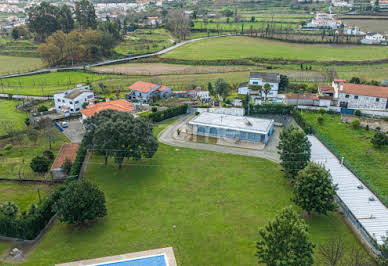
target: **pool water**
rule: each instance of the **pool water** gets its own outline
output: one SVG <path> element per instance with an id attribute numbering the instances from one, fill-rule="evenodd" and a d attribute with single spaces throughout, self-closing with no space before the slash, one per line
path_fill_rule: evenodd
<path id="1" fill-rule="evenodd" d="M 98 264 L 98 266 L 108 266 L 112 265 L 117 266 L 167 266 L 166 262 L 165 255 L 155 255 L 157 256 L 153 256 L 135 259 L 128 260 L 115 262 L 102 264 Z"/>

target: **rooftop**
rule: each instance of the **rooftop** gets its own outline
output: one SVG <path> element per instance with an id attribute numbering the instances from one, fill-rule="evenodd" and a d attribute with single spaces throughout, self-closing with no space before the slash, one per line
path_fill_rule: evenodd
<path id="1" fill-rule="evenodd" d="M 85 92 L 85 90 L 77 89 L 73 89 L 70 93 L 64 96 L 64 98 L 70 99 L 74 99 L 80 95 L 84 92 Z"/>
<path id="2" fill-rule="evenodd" d="M 250 72 L 250 74 L 249 78 L 254 78 L 263 79 L 264 82 L 269 82 L 276 83 L 280 82 L 280 74 L 278 73 L 273 73 L 255 72 Z"/>
<path id="3" fill-rule="evenodd" d="M 52 165 L 51 169 L 53 170 L 54 169 L 60 168 L 66 160 L 67 159 L 71 159 L 69 160 L 73 163 L 75 161 L 77 152 L 80 144 L 66 143 L 64 144 L 63 144 L 55 160 Z"/>
<path id="4" fill-rule="evenodd" d="M 227 129 L 238 130 L 248 132 L 266 134 L 270 130 L 271 126 L 274 122 L 274 120 L 254 118 L 250 117 L 243 116 L 239 116 L 220 114 L 207 112 L 203 112 L 195 118 L 188 123 L 194 125 L 210 126 L 214 127 Z"/>
<path id="5" fill-rule="evenodd" d="M 370 96 L 375 97 L 388 98 L 388 87 L 377 86 L 360 84 L 347 83 L 343 83 L 343 89 L 342 91 L 339 87 L 339 93 L 343 93 L 359 95 Z"/>
<path id="6" fill-rule="evenodd" d="M 115 100 L 106 102 L 102 102 L 89 106 L 85 109 L 82 109 L 81 112 L 84 115 L 89 118 L 95 114 L 100 112 L 104 110 L 114 110 L 124 112 L 129 112 L 135 110 L 131 102 L 121 99 L 117 100 Z"/>
<path id="7" fill-rule="evenodd" d="M 137 81 L 129 87 L 130 90 L 141 91 L 139 92 L 147 93 L 151 91 L 156 88 L 160 91 L 163 91 L 169 87 L 161 85 L 163 86 L 161 86 L 156 84 L 140 81 Z"/>

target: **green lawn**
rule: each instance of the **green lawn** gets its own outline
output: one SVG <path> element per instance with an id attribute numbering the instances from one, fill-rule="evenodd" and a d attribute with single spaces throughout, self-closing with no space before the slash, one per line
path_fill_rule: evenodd
<path id="1" fill-rule="evenodd" d="M 173 247 L 179 265 L 256 265 L 255 242 L 258 238 L 258 229 L 275 216 L 278 210 L 291 204 L 291 187 L 287 185 L 279 165 L 263 159 L 173 147 L 161 144 L 153 159 L 136 162 L 126 161 L 121 171 L 111 160 L 106 168 L 102 165 L 103 161 L 100 156 L 93 155 L 89 162 L 86 177 L 97 184 L 104 192 L 107 200 L 108 216 L 94 224 L 87 227 L 75 227 L 57 222 L 45 236 L 27 260 L 25 265 L 45 265 L 82 259 L 100 257 L 169 246 Z M 322 243 L 334 236 L 343 236 L 347 249 L 359 243 L 337 213 L 329 216 L 314 216 L 307 221 L 311 226 L 311 238 L 316 243 Z M 157 125 L 156 133 L 163 129 L 171 121 Z"/>
<path id="2" fill-rule="evenodd" d="M 342 46 L 298 44 L 256 38 L 244 37 L 228 37 L 224 38 L 218 38 L 200 41 L 188 44 L 164 54 L 163 57 L 170 58 L 197 60 L 234 59 L 253 57 L 276 59 L 274 58 L 307 60 L 326 61 L 338 61 L 345 60 L 349 61 L 381 59 L 388 58 L 388 47 L 378 47 L 358 46 Z"/>
<path id="3" fill-rule="evenodd" d="M 43 184 L 39 185 L 33 184 L 25 184 L 10 182 L 6 182 L 0 181 L 0 204 L 4 202 L 11 201 L 13 202 L 20 208 L 19 211 L 24 211 L 28 209 L 32 203 L 39 203 L 39 199 L 38 190 L 39 188 L 40 194 L 42 199 L 47 195 L 53 191 L 54 186 L 45 185 Z"/>
<path id="4" fill-rule="evenodd" d="M 40 59 L 39 58 L 27 57 L 8 56 L 4 55 L 0 55 L 0 75 L 12 74 L 24 72 L 28 71 L 32 71 L 38 69 L 42 67 L 42 63 Z"/>
<path id="5" fill-rule="evenodd" d="M 339 115 L 324 114 L 324 123 L 320 126 L 317 121 L 318 113 L 304 112 L 303 115 L 308 121 L 318 129 L 320 133 L 327 137 L 343 157 L 348 161 L 369 181 L 373 188 L 388 199 L 388 166 L 388 147 L 380 149 L 374 148 L 370 141 L 375 132 L 363 129 L 353 130 L 350 125 L 341 122 Z"/>
<path id="6" fill-rule="evenodd" d="M 342 78 L 349 80 L 353 77 L 358 77 L 362 80 L 370 81 L 371 80 L 378 80 L 376 81 L 380 82 L 383 80 L 388 80 L 388 64 L 378 64 L 376 65 L 355 65 L 339 66 L 335 67 L 339 77 Z"/>
<path id="7" fill-rule="evenodd" d="M 13 123 L 16 129 L 23 129 L 25 126 L 24 122 L 25 118 L 29 117 L 27 112 L 20 111 L 16 108 L 17 104 L 19 104 L 22 102 L 5 100 L 0 100 L 0 126 L 3 121 Z M 6 134 L 6 133 L 3 128 L 0 127 L 0 136 Z"/>
<path id="8" fill-rule="evenodd" d="M 37 75 L 27 76 L 16 78 L 9 78 L 0 80 L 0 91 L 6 93 L 20 94 L 31 95 L 36 95 L 41 96 L 52 95 L 53 93 L 74 87 L 80 83 L 86 84 L 87 82 L 91 82 L 106 79 L 110 76 L 106 75 L 102 75 L 92 74 L 81 72 L 57 72 L 51 73 Z"/>

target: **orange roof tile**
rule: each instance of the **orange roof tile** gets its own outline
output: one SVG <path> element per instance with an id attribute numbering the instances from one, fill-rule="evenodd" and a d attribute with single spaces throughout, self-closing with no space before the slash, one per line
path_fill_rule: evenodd
<path id="1" fill-rule="evenodd" d="M 89 107 L 90 108 L 82 109 L 81 112 L 82 114 L 89 118 L 95 114 L 100 112 L 104 110 L 114 110 L 122 112 L 129 112 L 134 110 L 132 103 L 122 99 L 118 99 L 120 100 L 116 100 L 105 102 L 101 102 Z"/>
<path id="2" fill-rule="evenodd" d="M 51 170 L 56 169 L 61 167 L 66 160 L 67 159 L 71 159 L 69 160 L 73 163 L 75 161 L 77 152 L 79 148 L 79 144 L 67 143 L 66 143 L 62 145 L 60 150 L 56 158 L 51 167 Z"/>
<path id="3" fill-rule="evenodd" d="M 320 91 L 330 92 L 334 92 L 334 88 L 332 86 L 324 84 L 325 85 L 319 85 L 319 87 L 318 87 Z"/>
<path id="4" fill-rule="evenodd" d="M 343 83 L 343 91 L 339 90 L 339 93 L 344 93 L 357 95 L 361 95 L 375 97 L 388 98 L 388 87 L 377 86 L 360 84 L 347 83 Z"/>
<path id="5" fill-rule="evenodd" d="M 129 87 L 130 90 L 141 91 L 139 92 L 147 93 L 151 91 L 156 87 L 158 87 L 160 86 L 152 83 L 150 83 L 141 81 L 137 81 Z"/>

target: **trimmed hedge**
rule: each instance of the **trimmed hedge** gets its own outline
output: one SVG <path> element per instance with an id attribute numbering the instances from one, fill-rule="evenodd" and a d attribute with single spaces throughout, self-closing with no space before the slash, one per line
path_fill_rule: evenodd
<path id="1" fill-rule="evenodd" d="M 287 114 L 291 114 L 294 109 L 295 108 L 291 105 L 277 104 L 268 104 L 256 105 L 250 104 L 250 108 L 249 113 L 250 115 L 259 114 L 281 114 L 285 115 Z"/>
<path id="2" fill-rule="evenodd" d="M 188 106 L 189 105 L 186 104 L 176 107 L 169 108 L 165 110 L 151 113 L 147 116 L 151 121 L 155 123 L 158 122 L 174 117 L 178 115 L 185 114 L 187 113 Z"/>
<path id="3" fill-rule="evenodd" d="M 78 176 L 81 170 L 83 162 L 85 158 L 87 151 L 86 147 L 85 146 L 84 141 L 82 141 L 79 148 L 77 152 L 76 158 L 72 165 L 71 169 L 69 173 L 69 176 L 72 176 L 67 180 L 72 180 L 77 179 L 73 177 L 75 176 L 79 177 Z"/>

